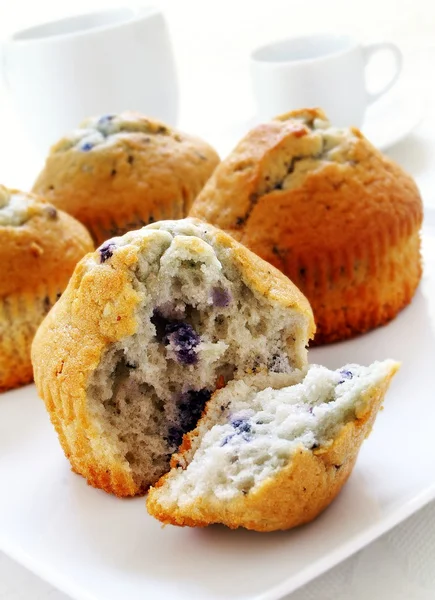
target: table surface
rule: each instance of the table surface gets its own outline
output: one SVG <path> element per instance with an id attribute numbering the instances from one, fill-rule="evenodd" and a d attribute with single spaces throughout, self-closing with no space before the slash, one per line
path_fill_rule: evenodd
<path id="1" fill-rule="evenodd" d="M 392 0 L 352 3 L 347 0 L 314 1 L 298 5 L 297 19 L 294 13 L 295 4 L 284 0 L 250 1 L 224 0 L 214 3 L 197 0 L 154 0 L 153 4 L 161 6 L 165 11 L 173 40 L 181 88 L 180 126 L 188 131 L 207 134 L 212 143 L 223 122 L 228 127 L 250 117 L 254 110 L 250 89 L 248 66 L 249 51 L 255 46 L 277 38 L 313 31 L 351 31 L 363 40 L 388 39 L 400 44 L 406 57 L 424 55 L 431 66 L 435 61 L 435 4 L 428 0 Z M 433 600 L 435 593 L 435 502 L 351 558 L 289 596 L 289 600 L 362 600 L 366 598 L 404 600 Z M 420 123 L 410 135 L 387 151 L 388 155 L 404 167 L 416 179 L 426 206 L 435 208 L 435 116 L 429 111 L 435 99 L 435 82 L 431 76 L 419 81 L 417 92 L 424 95 L 426 107 Z M 32 147 L 7 94 L 0 89 L 0 182 L 12 187 L 28 189 L 41 166 L 41 159 Z M 53 4 L 51 0 L 13 0 L 0 0 L 0 37 L 18 28 L 67 14 L 120 4 L 119 0 L 78 0 Z M 68 600 L 66 596 L 38 578 L 0 552 L 0 600 Z"/>

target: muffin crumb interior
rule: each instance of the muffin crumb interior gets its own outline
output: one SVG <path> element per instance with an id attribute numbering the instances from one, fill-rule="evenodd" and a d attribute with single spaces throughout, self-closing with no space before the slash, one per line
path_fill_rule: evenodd
<path id="1" fill-rule="evenodd" d="M 197 226 L 173 223 L 167 231 L 159 230 L 159 244 L 151 251 L 141 252 L 132 273 L 132 284 L 142 299 L 137 312 L 138 329 L 135 334 L 110 345 L 92 376 L 87 391 L 89 410 L 131 469 L 137 485 L 144 490 L 169 469 L 170 457 L 182 441 L 183 434 L 194 428 L 212 393 L 230 380 L 244 377 L 267 377 L 279 387 L 293 381 L 306 350 L 300 343 L 289 344 L 289 338 L 304 339 L 306 322 L 298 311 L 275 304 L 250 288 L 240 275 L 227 248 L 217 252 L 208 239 L 206 223 Z M 111 262 L 130 245 L 143 238 L 144 233 L 132 232 L 120 238 L 114 238 L 102 246 L 99 253 L 89 261 L 89 268 L 111 268 Z M 158 225 L 147 227 L 155 236 Z"/>

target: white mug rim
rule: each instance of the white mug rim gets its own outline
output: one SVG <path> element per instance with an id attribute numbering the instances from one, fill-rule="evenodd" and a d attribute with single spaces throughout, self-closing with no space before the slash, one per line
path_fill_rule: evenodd
<path id="1" fill-rule="evenodd" d="M 340 57 L 357 48 L 360 44 L 359 40 L 353 36 L 348 34 L 344 34 L 327 33 L 323 32 L 283 38 L 257 47 L 250 54 L 251 62 L 257 65 L 262 65 L 271 67 L 276 66 L 280 66 L 323 62 L 331 59 Z M 291 58 L 282 60 L 276 59 L 262 58 L 257 55 L 273 49 L 288 42 L 296 42 L 312 40 L 329 40 L 334 39 L 347 41 L 348 43 L 345 47 L 325 54 L 314 57 L 298 58 Z"/>
<path id="2" fill-rule="evenodd" d="M 41 22 L 26 28 L 15 31 L 6 39 L 6 43 L 16 45 L 22 45 L 48 43 L 55 41 L 92 36 L 98 33 L 115 30 L 135 22 L 146 20 L 155 15 L 161 14 L 161 10 L 152 4 L 140 6 L 121 6 L 99 10 L 72 14 L 66 17 Z M 124 10 L 127 16 L 118 20 L 81 29 L 44 35 L 38 35 L 34 37 L 20 37 L 45 28 L 54 26 L 59 26 L 82 19 L 104 17 Z"/>

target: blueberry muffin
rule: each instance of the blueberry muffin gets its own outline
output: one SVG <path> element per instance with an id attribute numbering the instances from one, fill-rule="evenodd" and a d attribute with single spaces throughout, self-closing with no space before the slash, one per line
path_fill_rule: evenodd
<path id="1" fill-rule="evenodd" d="M 225 230 L 288 276 L 306 295 L 312 306 L 317 327 L 315 343 L 319 344 L 337 341 L 359 334 L 388 322 L 411 300 L 421 278 L 420 231 L 422 220 L 422 202 L 414 181 L 400 167 L 377 151 L 357 129 L 338 129 L 330 125 L 321 110 L 302 110 L 289 113 L 252 130 L 217 169 L 194 203 L 190 214 L 208 221 Z"/>
<path id="2" fill-rule="evenodd" d="M 69 213 L 87 226 L 97 245 L 107 239 L 161 219 L 178 219 L 186 216 L 194 199 L 212 173 L 219 161 L 218 155 L 207 143 L 135 112 L 125 112 L 118 115 L 106 115 L 85 120 L 78 129 L 65 137 L 53 146 L 43 169 L 33 187 L 33 191 L 42 195 L 59 208 Z"/>
<path id="3" fill-rule="evenodd" d="M 224 233 L 197 219 L 160 222 L 109 240 L 79 263 L 65 292 L 38 330 L 33 344 L 32 355 L 37 388 L 47 407 L 63 448 L 75 471 L 83 475 L 90 484 L 120 496 L 140 494 L 169 470 L 170 456 L 178 449 L 184 434 L 194 428 L 213 392 L 233 380 L 266 381 L 280 388 L 293 383 L 307 367 L 306 346 L 314 331 L 312 312 L 306 299 L 285 276 Z"/>
<path id="4" fill-rule="evenodd" d="M 364 367 L 352 364 L 334 371 L 312 364 L 302 382 L 279 389 L 259 387 L 240 380 L 232 380 L 227 387 L 215 393 L 207 406 L 207 410 L 194 431 L 185 437 L 180 452 L 172 457 L 172 469 L 150 491 L 147 502 L 148 512 L 163 522 L 176 525 L 203 526 L 213 523 L 222 523 L 232 528 L 243 527 L 260 531 L 287 529 L 311 521 L 335 498 L 351 473 L 361 445 L 371 429 L 391 379 L 399 366 L 394 361 L 389 360 Z"/>
<path id="5" fill-rule="evenodd" d="M 77 262 L 88 252 L 92 251 L 94 247 L 90 236 L 85 227 L 74 219 L 36 196 L 9 189 L 0 185 L 0 255 L 2 268 L 0 280 L 0 392 L 29 382 L 33 379 L 30 357 L 31 342 L 38 326 L 65 288 Z"/>

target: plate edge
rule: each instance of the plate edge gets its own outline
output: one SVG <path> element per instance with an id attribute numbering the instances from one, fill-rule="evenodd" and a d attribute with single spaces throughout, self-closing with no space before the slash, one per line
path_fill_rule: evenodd
<path id="1" fill-rule="evenodd" d="M 280 600 L 286 595 L 292 593 L 309 582 L 314 580 L 328 571 L 346 560 L 381 537 L 396 526 L 409 518 L 435 499 L 435 483 L 405 505 L 395 511 L 385 519 L 379 527 L 375 524 L 371 526 L 366 530 L 348 540 L 331 553 L 330 556 L 324 559 L 319 559 L 314 565 L 319 565 L 315 575 L 311 575 L 307 568 L 287 582 L 283 582 L 270 590 L 262 594 L 253 597 L 252 600 Z"/>

